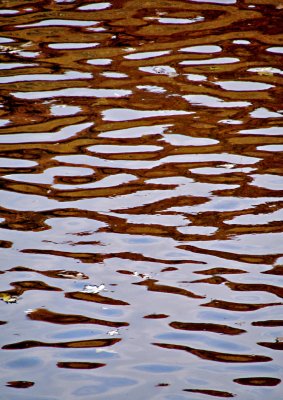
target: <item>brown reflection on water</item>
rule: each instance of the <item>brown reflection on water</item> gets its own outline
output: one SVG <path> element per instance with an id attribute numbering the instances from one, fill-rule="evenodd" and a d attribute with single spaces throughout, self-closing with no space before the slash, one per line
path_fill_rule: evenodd
<path id="1" fill-rule="evenodd" d="M 282 171 L 282 4 L 277 0 L 246 2 L 233 0 L 197 1 L 160 1 L 114 0 L 110 2 L 83 0 L 49 0 L 29 2 L 11 0 L 0 5 L 0 145 L 1 357 L 1 395 L 10 400 L 107 399 L 144 398 L 173 400 L 236 397 L 240 400 L 280 399 L 282 391 L 282 272 L 283 268 L 282 229 L 283 180 Z"/>
<path id="2" fill-rule="evenodd" d="M 172 327 L 176 329 L 194 331 L 206 331 L 230 335 L 236 335 L 247 332 L 245 330 L 228 326 L 224 325 L 207 323 L 186 323 L 175 321 L 174 321 L 169 325 Z"/>
<path id="3" fill-rule="evenodd" d="M 272 358 L 264 356 L 259 355 L 255 355 L 231 354 L 225 353 L 225 354 L 217 352 L 210 351 L 198 349 L 194 349 L 187 346 L 161 343 L 155 343 L 155 345 L 166 349 L 183 350 L 204 359 L 214 361 L 221 362 L 242 363 L 263 362 L 267 362 L 272 361 Z"/>
<path id="4" fill-rule="evenodd" d="M 280 384 L 281 380 L 279 379 L 267 377 L 256 377 L 252 378 L 243 378 L 235 379 L 234 382 L 244 385 L 259 386 L 275 386 L 279 384 Z"/>
<path id="5" fill-rule="evenodd" d="M 94 302 L 103 304 L 114 305 L 129 305 L 128 303 L 121 300 L 119 300 L 99 295 L 101 294 L 92 294 L 76 292 L 71 292 L 73 293 L 65 293 L 65 297 L 68 298 L 79 300 Z"/>
<path id="6" fill-rule="evenodd" d="M 70 342 L 47 343 L 38 341 L 25 341 L 16 343 L 8 344 L 2 347 L 4 349 L 11 350 L 24 349 L 36 347 L 46 347 L 69 348 L 86 348 L 99 347 L 110 346 L 121 340 L 119 339 L 101 339 L 99 340 L 85 340 Z"/>
<path id="7" fill-rule="evenodd" d="M 160 292 L 175 294 L 181 295 L 186 297 L 198 299 L 204 298 L 204 296 L 201 296 L 187 290 L 175 287 L 173 287 L 165 285 L 156 284 L 156 281 L 151 279 L 147 279 L 147 280 L 137 283 L 134 284 L 139 285 L 147 286 L 147 287 L 149 291 Z"/>
<path id="8" fill-rule="evenodd" d="M 22 389 L 28 388 L 34 385 L 34 382 L 22 381 L 10 381 L 12 382 L 7 382 L 7 386 L 10 387 Z"/>
<path id="9" fill-rule="evenodd" d="M 263 308 L 269 307 L 271 306 L 282 305 L 283 303 L 268 303 L 258 304 L 254 303 L 250 304 L 246 303 L 240 303 L 232 302 L 217 300 L 213 300 L 208 303 L 203 304 L 201 305 L 205 307 L 222 308 L 227 310 L 236 311 L 241 311 L 239 312 L 248 311 L 254 311 Z"/>
<path id="10" fill-rule="evenodd" d="M 76 324 L 95 324 L 116 327 L 126 326 L 130 325 L 126 322 L 122 322 L 108 321 L 95 318 L 91 318 L 81 315 L 63 314 L 57 313 L 44 309 L 38 309 L 32 311 L 28 313 L 28 317 L 32 320 L 38 321 L 42 321 L 51 323 L 67 325 Z"/>
<path id="11" fill-rule="evenodd" d="M 57 367 L 61 368 L 78 369 L 94 369 L 103 367 L 107 364 L 99 363 L 81 362 L 58 362 L 57 365 Z"/>
<path id="12" fill-rule="evenodd" d="M 212 396 L 222 398 L 230 398 L 235 397 L 235 395 L 231 393 L 222 391 L 212 390 L 191 389 L 184 389 L 185 392 L 196 393 Z"/>

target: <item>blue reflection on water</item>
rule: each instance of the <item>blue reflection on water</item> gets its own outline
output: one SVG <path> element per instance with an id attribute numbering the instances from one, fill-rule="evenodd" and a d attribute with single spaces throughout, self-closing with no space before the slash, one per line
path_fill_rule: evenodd
<path id="1" fill-rule="evenodd" d="M 165 373 L 178 371 L 184 368 L 181 368 L 183 367 L 170 365 L 158 364 L 147 364 L 145 365 L 140 365 L 135 367 L 135 369 L 137 369 L 143 371 L 154 373 Z"/>
<path id="2" fill-rule="evenodd" d="M 24 357 L 11 361 L 7 362 L 6 365 L 7 367 L 15 369 L 21 368 L 19 369 L 26 368 L 32 368 L 41 364 L 42 364 L 42 360 L 38 357 Z"/>
<path id="3" fill-rule="evenodd" d="M 96 385 L 89 385 L 83 386 L 76 390 L 72 393 L 76 396 L 92 396 L 92 400 L 93 399 L 95 394 L 103 393 L 115 389 L 113 388 L 118 388 L 126 386 L 131 386 L 137 384 L 137 381 L 132 379 L 126 378 L 112 377 L 104 378 L 101 377 L 97 378 L 97 382 L 98 381 Z"/>
<path id="4" fill-rule="evenodd" d="M 210 337 L 215 334 L 208 332 L 199 332 L 195 333 L 171 333 L 163 334 L 156 336 L 157 339 L 173 341 L 183 341 L 182 344 L 194 347 L 196 342 L 198 346 L 201 345 L 211 346 L 215 348 L 220 349 L 220 351 L 226 350 L 235 351 L 248 351 L 249 347 L 241 345 L 235 343 L 235 341 L 231 341 L 228 339 L 219 339 L 215 337 Z M 186 341 L 184 344 L 184 339 Z"/>

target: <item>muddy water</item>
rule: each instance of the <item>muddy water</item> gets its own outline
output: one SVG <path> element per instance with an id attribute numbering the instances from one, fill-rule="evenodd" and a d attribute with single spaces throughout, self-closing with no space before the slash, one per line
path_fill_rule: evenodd
<path id="1" fill-rule="evenodd" d="M 282 7 L 280 0 L 130 1 L 95 2 L 79 0 L 35 1 L 3 0 L 1 8 L 0 121 L 0 154 L 1 184 L 0 203 L 1 291 L 1 398 L 6 400 L 145 399 L 191 400 L 235 397 L 240 400 L 280 399 L 282 395 L 283 305 L 282 186 L 282 51 Z"/>

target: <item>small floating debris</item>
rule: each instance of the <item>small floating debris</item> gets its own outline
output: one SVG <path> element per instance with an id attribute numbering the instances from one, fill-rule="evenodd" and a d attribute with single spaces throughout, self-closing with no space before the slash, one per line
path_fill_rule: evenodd
<path id="1" fill-rule="evenodd" d="M 14 46 L 4 45 L 0 45 L 0 52 L 8 52 L 12 53 L 16 51 L 13 50 L 15 49 Z"/>
<path id="2" fill-rule="evenodd" d="M 72 271 L 63 270 L 57 273 L 58 276 L 69 279 L 87 279 L 87 276 L 84 274 L 80 272 Z"/>
<path id="3" fill-rule="evenodd" d="M 217 165 L 216 168 L 224 168 L 231 169 L 235 167 L 235 166 L 236 165 L 227 163 L 225 164 Z"/>
<path id="4" fill-rule="evenodd" d="M 97 354 L 102 353 L 117 354 L 117 351 L 109 349 L 102 348 L 98 348 L 95 350 Z"/>
<path id="5" fill-rule="evenodd" d="M 140 274 L 140 278 L 141 277 L 144 279 L 152 279 L 152 275 L 148 274 Z"/>
<path id="6" fill-rule="evenodd" d="M 148 274 L 139 273 L 136 271 L 132 272 L 127 270 L 118 270 L 116 271 L 122 274 L 131 275 L 132 275 L 136 277 L 137 277 L 145 279 L 152 279 L 152 275 Z"/>
<path id="7" fill-rule="evenodd" d="M 122 49 L 126 52 L 133 52 L 137 50 L 138 49 L 131 47 L 126 48 Z"/>
<path id="8" fill-rule="evenodd" d="M 37 310 L 34 309 L 27 309 L 25 312 L 25 314 L 29 315 L 30 314 L 34 312 L 35 311 Z"/>
<path id="9" fill-rule="evenodd" d="M 96 285 L 85 285 L 82 291 L 80 292 L 85 293 L 92 294 L 96 294 L 102 291 L 106 291 L 105 285 L 103 284 L 102 284 L 98 286 Z"/>
<path id="10" fill-rule="evenodd" d="M 107 334 L 111 336 L 118 335 L 119 335 L 119 331 L 116 329 L 114 330 L 108 331 Z"/>
<path id="11" fill-rule="evenodd" d="M 8 304 L 13 303 L 17 303 L 17 302 L 19 298 L 19 297 L 15 295 L 11 295 L 10 293 L 6 293 L 2 292 L 1 294 L 0 292 L 0 299 L 6 303 Z"/>
<path id="12" fill-rule="evenodd" d="M 149 274 L 142 274 L 142 273 L 140 274 L 136 271 L 132 274 L 136 277 L 140 277 L 144 279 L 150 279 L 153 277 Z"/>

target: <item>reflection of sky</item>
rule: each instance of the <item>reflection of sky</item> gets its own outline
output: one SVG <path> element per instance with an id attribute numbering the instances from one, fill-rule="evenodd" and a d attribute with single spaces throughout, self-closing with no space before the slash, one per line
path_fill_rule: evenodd
<path id="1" fill-rule="evenodd" d="M 259 175 L 261 174 L 254 174 L 256 175 L 252 175 L 253 181 L 251 185 L 260 187 L 272 190 L 282 190 L 283 186 L 283 176 L 269 174 L 265 174 Z"/>
<path id="2" fill-rule="evenodd" d="M 78 10 L 84 11 L 99 10 L 105 9 L 111 6 L 112 4 L 108 2 L 101 2 L 97 3 L 92 3 L 78 7 Z"/>
<path id="3" fill-rule="evenodd" d="M 236 91 L 252 91 L 265 90 L 275 86 L 273 85 L 267 84 L 259 82 L 245 81 L 220 81 L 214 83 L 220 86 L 225 90 Z"/>
<path id="4" fill-rule="evenodd" d="M 134 60 L 139 59 L 143 59 L 154 58 L 160 56 L 169 54 L 172 51 L 154 51 L 152 52 L 141 52 L 128 55 L 124 56 L 125 59 L 130 59 Z"/>
<path id="5" fill-rule="evenodd" d="M 26 74 L 2 77 L 0 77 L 0 83 L 8 83 L 21 82 L 21 81 L 25 82 L 30 81 L 34 82 L 39 81 L 55 81 L 53 82 L 71 80 L 86 79 L 90 79 L 93 77 L 92 73 L 73 71 L 69 70 L 62 74 L 38 74 L 28 75 Z M 30 98 L 34 93 L 34 98 L 38 98 L 36 93 L 41 93 L 39 92 L 26 92 L 26 98 Z M 25 95 L 20 92 L 15 93 L 15 97 L 20 97 Z M 44 93 L 50 93 L 49 92 L 41 92 Z"/>
<path id="6" fill-rule="evenodd" d="M 96 181 L 91 182 L 87 183 L 77 184 L 54 184 L 51 186 L 55 189 L 60 190 L 65 190 L 86 189 L 107 188 L 120 186 L 121 185 L 126 184 L 137 179 L 138 178 L 134 175 L 130 174 L 126 174 L 120 173 L 122 174 L 116 174 L 110 175 Z"/>
<path id="7" fill-rule="evenodd" d="M 57 156 L 53 158 L 60 162 L 64 162 L 71 163 L 76 165 L 81 164 L 90 165 L 88 166 L 106 167 L 121 168 L 135 169 L 144 168 L 151 168 L 170 163 L 188 163 L 214 161 L 243 164 L 254 164 L 260 160 L 260 158 L 251 157 L 226 153 L 214 154 L 205 154 L 197 153 L 195 154 L 181 154 L 164 157 L 155 161 L 145 160 L 109 160 L 87 155 L 77 155 Z"/>
<path id="8" fill-rule="evenodd" d="M 142 126 L 138 126 L 133 128 L 128 128 L 109 131 L 102 132 L 98 135 L 99 137 L 110 138 L 137 138 L 141 137 L 145 135 L 151 135 L 160 134 L 167 130 L 172 124 L 165 124 L 163 125 Z"/>
<path id="9" fill-rule="evenodd" d="M 188 220 L 184 217 L 182 215 L 178 215 L 170 214 L 172 215 L 164 214 L 141 214 L 137 215 L 133 214 L 123 214 L 119 213 L 117 214 L 113 213 L 114 216 L 126 219 L 128 223 L 136 224 L 149 225 L 156 224 L 164 226 L 174 226 L 172 227 L 181 226 L 185 226 L 188 224 Z M 106 214 L 109 215 L 109 213 Z"/>
<path id="10" fill-rule="evenodd" d="M 87 129 L 94 124 L 90 122 L 89 123 L 73 124 L 75 125 L 66 126 L 62 128 L 56 132 L 48 132 L 26 133 L 19 133 L 11 135 L 12 134 L 4 134 L 0 136 L 0 143 L 26 143 L 49 142 L 57 142 L 65 139 L 70 138 L 76 134 L 84 129 Z M 31 161 L 25 161 L 25 163 L 31 163 Z"/>
<path id="11" fill-rule="evenodd" d="M 271 126 L 273 127 L 265 128 L 259 128 L 253 129 L 241 130 L 238 132 L 242 134 L 253 135 L 260 135 L 281 136 L 283 131 L 282 127 Z"/>
<path id="12" fill-rule="evenodd" d="M 176 211 L 195 214 L 202 212 L 211 211 L 232 211 L 243 210 L 247 209 L 252 208 L 259 204 L 264 204 L 270 202 L 277 201 L 277 198 L 247 198 L 225 197 L 216 197 L 212 196 L 210 200 L 203 204 L 192 206 L 174 207 L 170 207 L 167 211 Z"/>
<path id="13" fill-rule="evenodd" d="M 220 46 L 216 45 L 201 45 L 197 46 L 191 46 L 183 48 L 182 47 L 179 51 L 185 52 L 200 53 L 212 53 L 219 52 L 222 50 Z"/>
<path id="14" fill-rule="evenodd" d="M 47 169 L 41 173 L 35 174 L 11 174 L 3 176 L 7 179 L 12 180 L 19 182 L 39 183 L 48 184 L 53 184 L 55 176 L 65 177 L 66 176 L 73 176 L 71 177 L 91 175 L 93 174 L 93 170 L 89 168 L 73 167 L 54 167 Z"/>
<path id="15" fill-rule="evenodd" d="M 29 168 L 37 165 L 37 162 L 28 160 L 25 160 L 13 158 L 8 158 L 0 157 L 0 168 Z"/>
<path id="16" fill-rule="evenodd" d="M 169 341 L 173 343 L 180 342 L 184 345 L 188 345 L 190 347 L 201 348 L 203 349 L 204 347 L 210 350 L 223 352 L 226 351 L 231 353 L 237 351 L 241 352 L 245 352 L 249 351 L 249 346 L 235 343 L 235 340 L 231 340 L 231 338 L 220 335 L 223 337 L 214 337 L 206 332 L 197 331 L 197 332 L 181 332 L 175 332 L 157 335 L 156 339 Z"/>
<path id="17" fill-rule="evenodd" d="M 177 242 L 171 238 L 141 235 L 136 235 L 122 234 L 107 232 L 99 232 L 98 229 L 106 225 L 98 220 L 75 218 L 54 218 L 47 220 L 47 224 L 51 226 L 51 229 L 36 232 L 28 231 L 13 231 L 4 229 L 0 229 L 0 240 L 9 240 L 13 241 L 13 248 L 19 252 L 26 249 L 32 249 L 49 251 L 69 252 L 76 254 L 84 253 L 91 254 L 111 254 L 115 256 L 120 253 L 127 252 L 144 255 L 146 257 L 156 258 L 156 254 L 161 259 L 169 259 L 188 260 L 188 252 L 180 249 L 176 250 Z M 199 255 L 190 254 L 190 258 L 194 259 L 199 258 Z M 87 232 L 86 236 L 79 234 Z"/>
<path id="18" fill-rule="evenodd" d="M 236 224 L 237 225 L 261 225 L 276 221 L 282 221 L 283 219 L 283 209 L 281 209 L 274 212 L 271 211 L 270 213 L 260 214 L 249 214 L 241 215 L 237 216 L 230 220 L 226 221 L 223 221 L 227 224 L 232 225 Z"/>
<path id="19" fill-rule="evenodd" d="M 267 234 L 245 234 L 240 236 L 236 236 L 231 239 L 227 240 L 223 240 L 204 242 L 200 241 L 194 242 L 190 242 L 190 244 L 200 248 L 228 252 L 232 252 L 238 254 L 260 255 L 273 254 L 283 254 L 283 248 L 282 244 L 283 240 L 283 233 L 269 233 Z"/>
<path id="20" fill-rule="evenodd" d="M 98 24 L 98 22 L 96 21 L 79 20 L 61 19 L 47 19 L 35 23 L 19 25 L 15 26 L 18 28 L 38 27 L 45 26 L 72 26 L 77 27 L 90 26 Z"/>
<path id="21" fill-rule="evenodd" d="M 62 96 L 67 97 L 78 97 L 82 96 L 86 97 L 111 98 L 116 98 L 125 96 L 129 95 L 133 92 L 129 90 L 117 89 L 97 89 L 77 87 L 78 88 L 70 88 L 55 90 L 44 91 L 22 92 L 15 92 L 11 94 L 15 97 L 22 99 L 40 99 L 60 97 Z"/>
<path id="22" fill-rule="evenodd" d="M 163 110 L 147 111 L 143 111 L 131 109 L 122 108 L 114 108 L 103 111 L 103 119 L 110 121 L 126 121 L 146 118 L 162 116 L 164 117 L 174 115 L 183 115 L 194 114 L 194 112 L 190 112 L 179 110 Z"/>
<path id="23" fill-rule="evenodd" d="M 215 97 L 208 95 L 199 95 L 196 94 L 192 95 L 187 95 L 183 96 L 183 98 L 192 104 L 195 105 L 210 107 L 217 108 L 228 108 L 245 107 L 251 105 L 251 103 L 246 101 L 224 101 L 223 99 Z"/>

